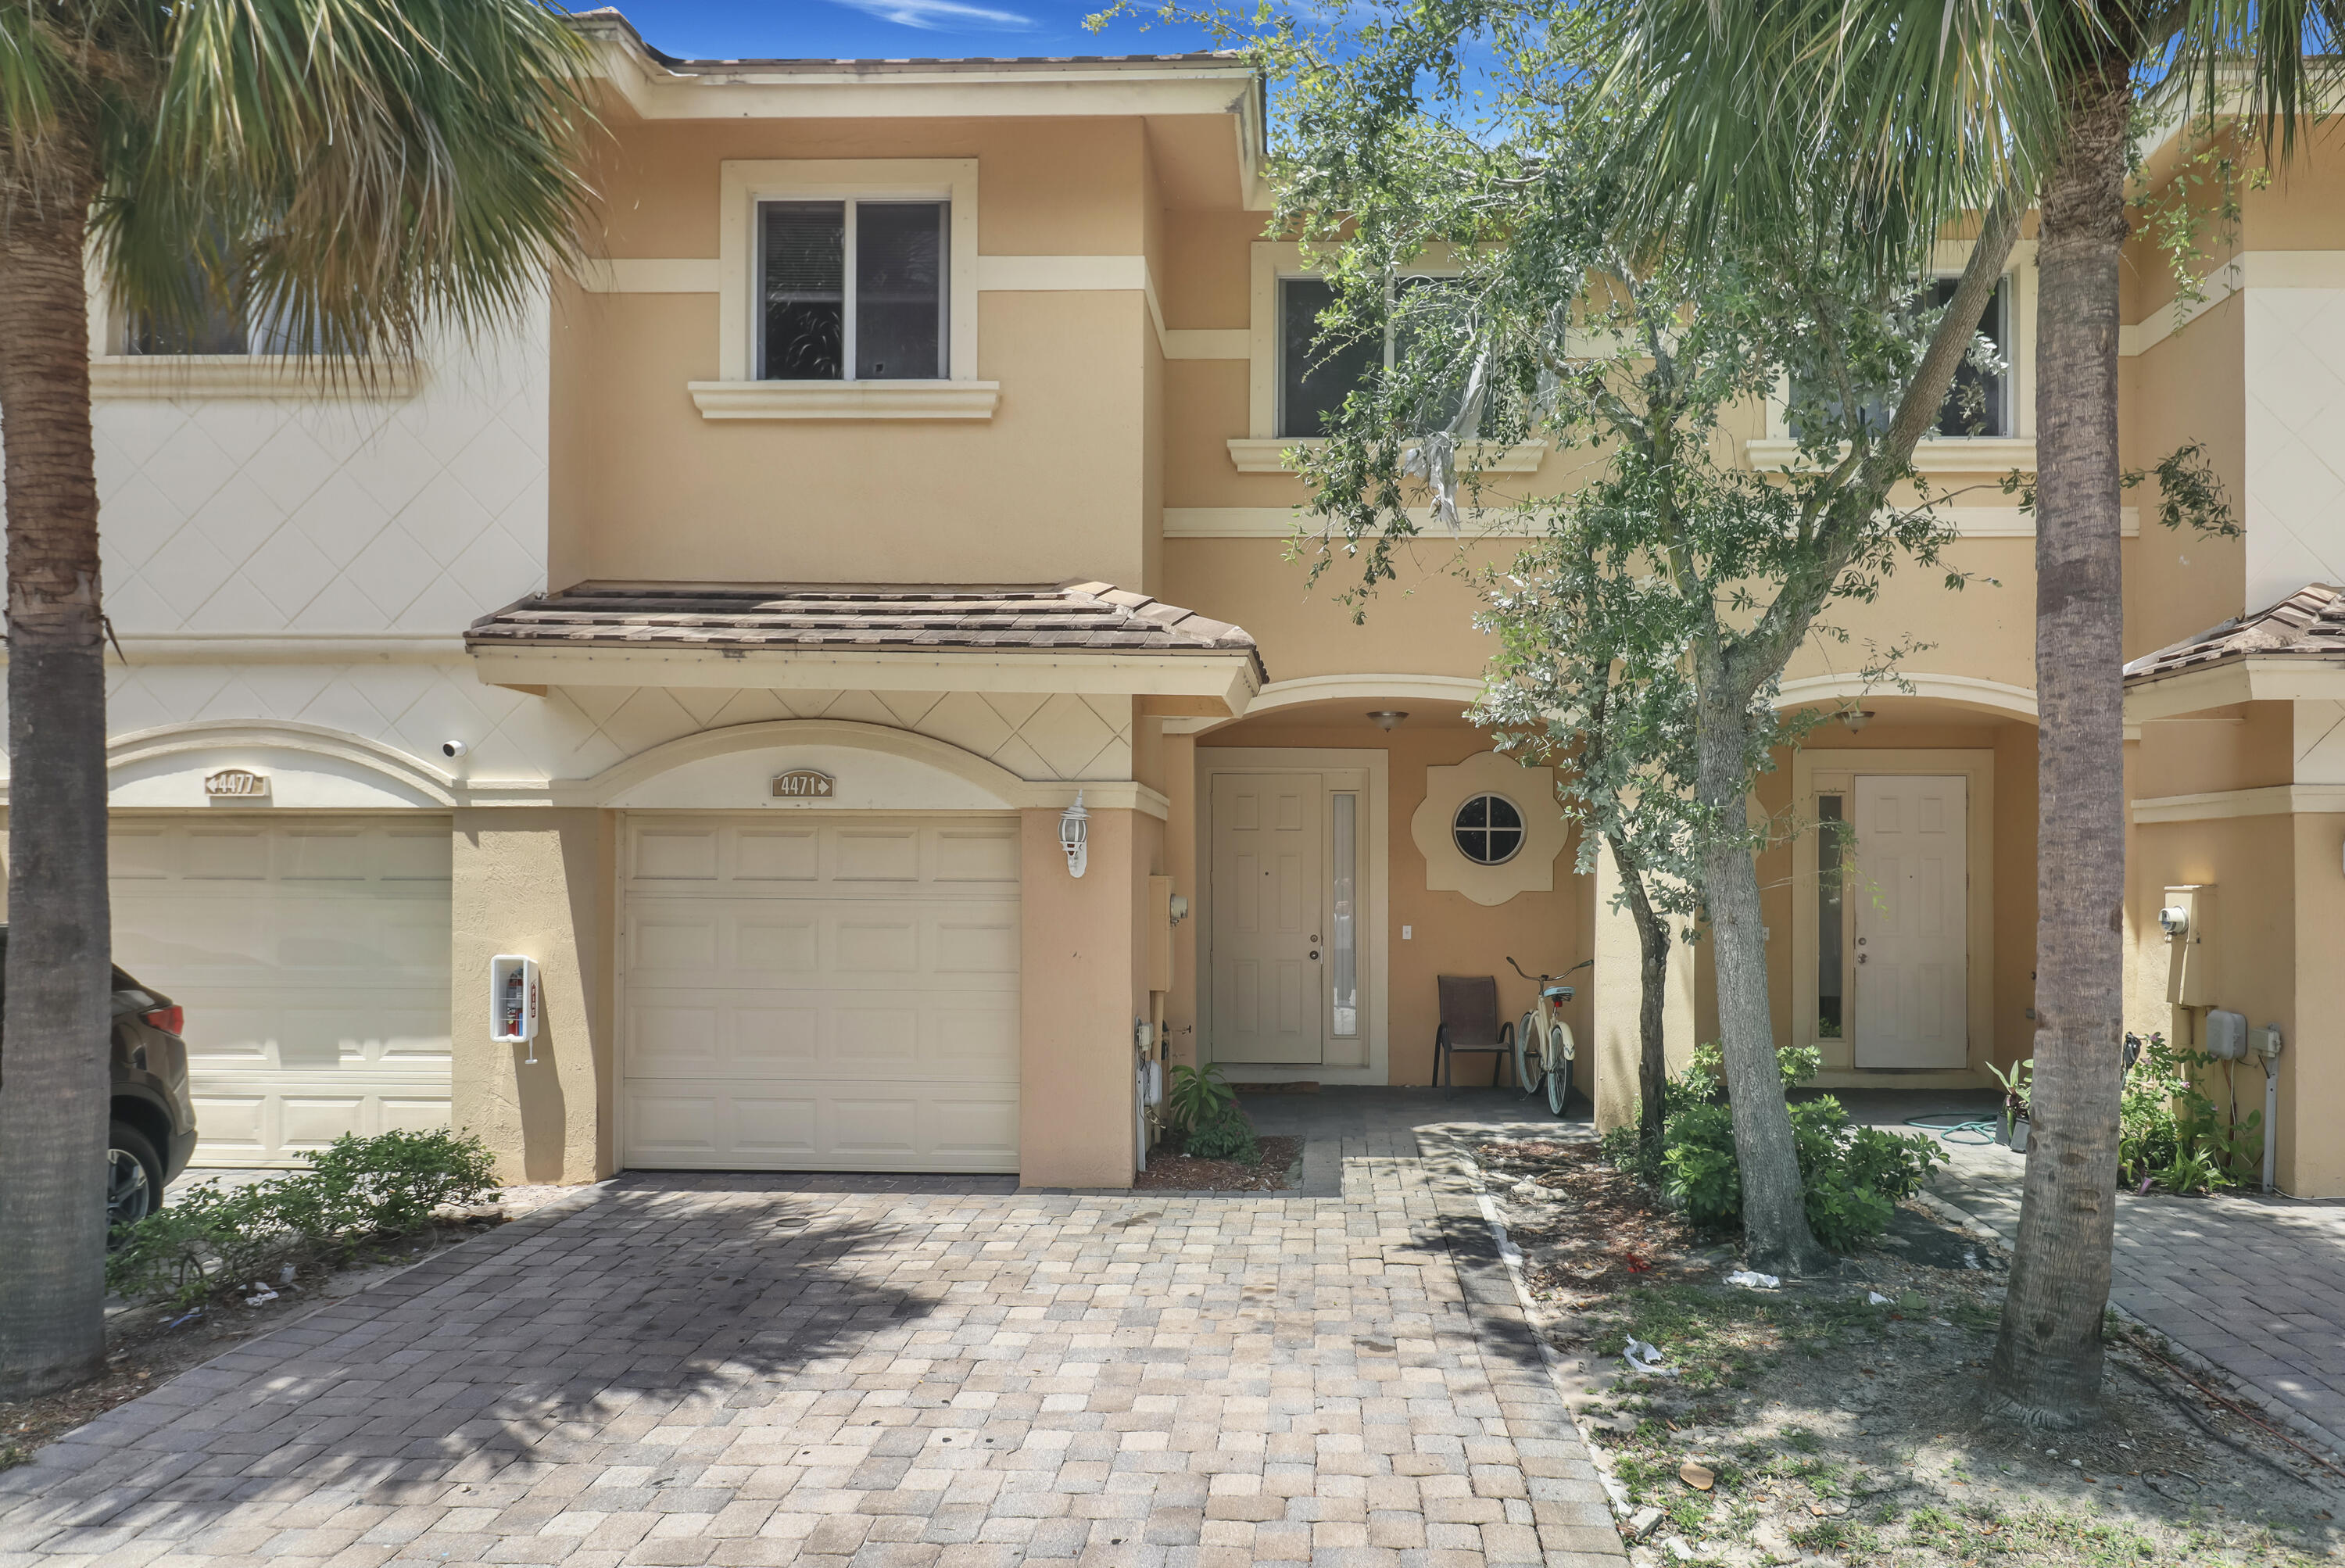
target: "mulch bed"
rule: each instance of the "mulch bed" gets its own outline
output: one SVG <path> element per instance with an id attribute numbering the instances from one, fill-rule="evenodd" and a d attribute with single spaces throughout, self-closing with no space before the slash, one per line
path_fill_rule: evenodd
<path id="1" fill-rule="evenodd" d="M 1568 1196 L 1568 1202 L 1542 1211 L 1542 1219 L 1515 1221 L 1509 1228 L 1522 1241 L 1538 1243 L 1528 1279 L 1535 1288 L 1567 1301 L 1609 1294 L 1632 1280 L 1653 1283 L 1711 1277 L 1716 1273 L 1715 1237 L 1703 1237 L 1628 1175 L 1608 1163 L 1592 1142 L 1533 1140 L 1486 1142 L 1478 1153 L 1494 1176 L 1493 1191 L 1501 1197 L 1515 1185 L 1527 1182 Z"/>
<path id="2" fill-rule="evenodd" d="M 1135 1177 L 1136 1190 L 1274 1192 L 1290 1189 L 1289 1176 L 1300 1161 L 1304 1140 L 1294 1135 L 1259 1138 L 1260 1164 L 1250 1165 L 1235 1160 L 1211 1160 L 1179 1155 L 1151 1153 L 1148 1170 Z"/>

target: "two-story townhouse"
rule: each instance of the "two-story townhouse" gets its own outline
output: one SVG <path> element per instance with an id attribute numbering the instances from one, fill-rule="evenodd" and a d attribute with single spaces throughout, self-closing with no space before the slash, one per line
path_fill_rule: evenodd
<path id="1" fill-rule="evenodd" d="M 1358 370 L 1309 351 L 1321 290 L 1295 248 L 1264 237 L 1262 85 L 1232 58 L 696 63 L 658 56 L 613 13 L 584 17 L 606 73 L 602 255 L 506 342 L 447 346 L 411 377 L 321 389 L 295 360 L 137 355 L 122 322 L 93 323 L 108 596 L 125 656 L 112 691 L 117 955 L 188 1006 L 208 1162 L 280 1161 L 341 1131 L 453 1121 L 487 1135 L 517 1177 L 578 1181 L 624 1166 L 1016 1171 L 1036 1185 L 1125 1186 L 1140 1156 L 1139 1045 L 1254 1079 L 1373 1084 L 1428 1082 L 1439 974 L 1497 974 L 1510 1012 L 1529 999 L 1511 971 L 1595 963 L 1572 1013 L 1599 1120 L 1623 1119 L 1634 1093 L 1635 941 L 1601 874 L 1579 877 L 1548 776 L 1502 759 L 1464 718 L 1487 652 L 1453 560 L 1504 561 L 1505 535 L 1430 541 L 1359 626 L 1284 556 L 1302 486 L 1282 463 Z M 1917 642 L 1901 690 L 1867 690 L 1844 649 L 1803 654 L 1782 699 L 1849 710 L 1763 781 L 1758 802 L 1803 831 L 1765 856 L 1779 1035 L 1822 1049 L 1830 1084 L 1963 1087 L 2029 1054 L 2035 889 L 2032 526 L 1993 481 L 2032 462 L 2034 266 L 2023 242 L 1990 319 L 2011 360 L 1974 433 L 1924 443 L 1919 466 L 1954 499 L 1963 594 L 1911 573 L 1848 621 L 1859 640 Z M 2228 882 L 2218 1001 L 2281 1023 L 2283 1185 L 2345 1189 L 2327 1111 L 2339 817 L 2320 769 L 2337 653 L 2261 656 L 2255 631 L 2143 676 L 2132 928 L 2143 1017 L 2170 1030 L 2157 915 L 2169 885 Z M 2243 506 L 2240 541 L 2179 539 L 2128 519 L 2129 649 L 2144 652 L 2340 573 L 2319 419 L 2345 354 L 2344 241 L 2317 166 L 2255 196 L 2215 298 L 2178 332 L 2152 253 L 2136 258 L 2125 368 L 2129 463 L 2201 438 Z M 534 960 L 542 1024 L 529 1043 L 500 1042 L 496 959 Z M 1487 456 L 1498 489 L 1560 490 L 1585 459 L 1533 443 Z M 1699 948 L 1674 969 L 1673 1050 L 1715 1032 Z M 1751 409 L 1737 436 L 1756 463 L 1788 457 L 1780 410 Z"/>

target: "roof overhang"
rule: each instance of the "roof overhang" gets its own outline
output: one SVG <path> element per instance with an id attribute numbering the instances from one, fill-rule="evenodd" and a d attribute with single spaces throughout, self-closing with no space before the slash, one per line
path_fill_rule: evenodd
<path id="1" fill-rule="evenodd" d="M 1216 53 L 1061 58 L 685 60 L 653 50 L 620 12 L 605 8 L 575 15 L 572 24 L 594 43 L 601 74 L 624 109 L 645 120 L 1128 117 L 1158 119 L 1215 116 L 1229 121 L 1234 204 L 1250 210 L 1268 206 L 1266 94 L 1262 74 L 1240 56 Z"/>
<path id="2" fill-rule="evenodd" d="M 2252 701 L 2345 700 L 2345 664 L 2330 657 L 2237 657 L 2174 673 L 2128 682 L 2125 701 L 2125 718 L 2128 723 L 2149 722 Z"/>
<path id="3" fill-rule="evenodd" d="M 1252 655 L 1239 652 L 1136 655 L 1099 652 L 957 651 L 933 654 L 882 651 L 583 647 L 473 649 L 477 677 L 485 684 L 541 694 L 553 686 L 624 686 L 889 691 L 1041 693 L 1134 697 L 1151 712 L 1210 717 L 1240 717 L 1260 687 Z"/>

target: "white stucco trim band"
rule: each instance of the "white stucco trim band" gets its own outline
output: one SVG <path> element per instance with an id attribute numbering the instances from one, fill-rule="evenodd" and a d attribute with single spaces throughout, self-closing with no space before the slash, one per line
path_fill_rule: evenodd
<path id="1" fill-rule="evenodd" d="M 2284 785 L 2136 799 L 2129 806 L 2133 821 L 2139 825 L 2286 815 L 2345 813 L 2345 785 Z"/>

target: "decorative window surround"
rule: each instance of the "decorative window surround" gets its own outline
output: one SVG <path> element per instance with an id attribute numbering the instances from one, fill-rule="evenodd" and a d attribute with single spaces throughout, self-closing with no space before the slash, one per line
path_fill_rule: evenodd
<path id="1" fill-rule="evenodd" d="M 365 402 L 402 402 L 417 394 L 426 376 L 421 366 L 383 361 L 338 367 L 322 357 L 259 355 L 107 355 L 94 356 L 90 362 L 91 394 L 100 400 L 183 400 L 238 398 Z"/>
<path id="2" fill-rule="evenodd" d="M 1537 440 L 1511 444 L 1480 442 L 1461 443 L 1458 449 L 1458 465 L 1461 472 L 1518 473 L 1536 473 L 1545 459 L 1548 443 Z M 1327 437 L 1256 437 L 1230 438 L 1226 443 L 1234 468 L 1244 473 L 1274 473 L 1292 472 L 1284 456 L 1289 450 L 1322 448 L 1327 444 Z"/>
<path id="3" fill-rule="evenodd" d="M 1411 838 L 1426 860 L 1426 888 L 1430 891 L 1456 891 L 1485 907 L 1503 904 L 1522 892 L 1553 891 L 1555 861 L 1568 842 L 1568 830 L 1556 800 L 1554 769 L 1527 766 L 1501 753 L 1482 751 L 1456 765 L 1427 767 L 1425 796 L 1410 820 Z M 1521 849 L 1501 864 L 1478 864 L 1469 860 L 1456 844 L 1452 825 L 1460 807 L 1472 797 L 1487 793 L 1500 795 L 1515 805 L 1524 820 Z"/>
<path id="4" fill-rule="evenodd" d="M 1918 443 L 1912 460 L 1914 470 L 1925 474 L 2000 474 L 2015 468 L 2032 473 L 2036 467 L 2036 443 L 2033 435 L 2021 438 L 1981 437 L 1930 438 Z M 1749 440 L 1745 444 L 1745 459 L 1755 470 L 1774 471 L 1788 465 L 1799 470 L 1812 470 L 1813 465 L 1802 456 L 1799 443 L 1787 436 Z M 1771 407 L 1770 424 L 1775 425 L 1780 407 Z"/>
<path id="5" fill-rule="evenodd" d="M 687 382 L 687 390 L 704 418 L 713 420 L 988 420 L 993 415 L 1000 395 L 999 382 L 965 381 L 748 382 L 720 381 Z"/>
<path id="6" fill-rule="evenodd" d="M 828 159 L 825 160 L 725 160 L 720 165 L 718 381 L 686 387 L 705 417 L 743 419 L 990 418 L 999 385 L 976 382 L 979 188 L 976 159 Z M 845 199 L 935 199 L 951 203 L 948 283 L 948 379 L 938 382 L 765 382 L 753 379 L 757 252 L 756 221 L 760 200 Z"/>

